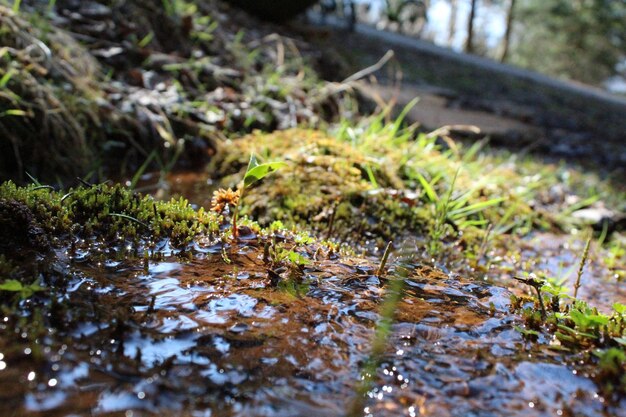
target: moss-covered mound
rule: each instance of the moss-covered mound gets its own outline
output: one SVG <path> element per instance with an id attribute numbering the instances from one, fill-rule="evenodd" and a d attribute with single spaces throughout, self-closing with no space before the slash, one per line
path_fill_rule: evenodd
<path id="1" fill-rule="evenodd" d="M 235 187 L 242 177 L 250 154 L 255 153 L 265 159 L 287 161 L 289 165 L 248 193 L 244 199 L 244 212 L 264 225 L 276 220 L 314 231 L 323 236 L 359 245 L 382 247 L 388 241 L 412 237 L 431 247 L 435 253 L 441 246 L 439 241 L 457 242 L 464 248 L 478 249 L 490 224 L 498 227 L 497 233 L 509 232 L 519 226 L 554 224 L 553 219 L 534 211 L 524 199 L 531 189 L 521 186 L 514 190 L 506 185 L 507 181 L 524 181 L 506 165 L 490 160 L 491 168 L 482 161 L 471 161 L 472 155 L 462 156 L 435 143 L 436 138 L 423 135 L 414 137 L 411 129 L 399 130 L 399 126 L 385 125 L 369 132 L 351 128 L 333 133 L 296 129 L 268 134 L 257 133 L 225 143 L 218 151 L 209 167 L 210 176 L 221 179 L 222 186 Z M 474 170 L 493 169 L 488 179 L 476 182 Z"/>
<path id="2" fill-rule="evenodd" d="M 422 235 L 428 232 L 432 219 L 430 211 L 407 196 L 402 182 L 396 175 L 394 170 L 382 165 L 358 149 L 319 131 L 295 129 L 271 134 L 256 133 L 225 144 L 211 162 L 210 170 L 215 177 L 223 178 L 222 185 L 234 187 L 242 177 L 250 154 L 255 153 L 268 160 L 280 160 L 288 162 L 288 166 L 264 180 L 260 185 L 248 192 L 243 202 L 245 208 L 244 212 L 262 224 L 268 224 L 276 220 L 317 232 L 319 235 L 345 242 L 382 246 L 388 241 L 406 237 L 406 232 Z"/>
<path id="3" fill-rule="evenodd" d="M 285 161 L 288 165 L 245 193 L 242 211 L 266 226 L 277 219 L 289 226 L 314 231 L 318 236 L 352 244 L 358 248 L 381 248 L 390 240 L 398 242 L 411 237 L 428 258 L 436 258 L 469 274 L 485 274 L 496 256 L 490 250 L 497 249 L 499 263 L 503 258 L 519 259 L 518 241 L 511 236 L 522 237 L 540 231 L 553 233 L 588 227 L 571 213 L 602 198 L 610 204 L 619 202 L 623 195 L 589 176 L 563 165 L 545 164 L 505 152 L 485 153 L 480 150 L 486 144 L 480 141 L 468 148 L 448 138 L 441 140 L 437 135 L 417 134 L 413 129 L 402 127 L 401 122 L 386 122 L 382 113 L 358 124 L 345 123 L 328 132 L 296 129 L 266 134 L 260 132 L 222 143 L 212 161 L 207 172 L 212 184 L 235 188 L 241 179 L 252 152 L 264 161 Z"/>

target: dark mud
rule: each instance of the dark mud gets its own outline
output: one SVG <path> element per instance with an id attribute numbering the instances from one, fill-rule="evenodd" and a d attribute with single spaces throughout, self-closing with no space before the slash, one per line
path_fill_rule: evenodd
<path id="1" fill-rule="evenodd" d="M 173 253 L 167 246 L 160 246 L 161 260 L 148 262 L 110 259 L 96 246 L 86 246 L 71 256 L 57 251 L 60 261 L 45 274 L 65 277 L 67 291 L 56 290 L 21 302 L 17 314 L 2 318 L 0 329 L 0 414 L 10 416 L 45 415 L 175 415 L 344 416 L 354 402 L 364 363 L 368 360 L 380 308 L 389 280 L 395 279 L 393 260 L 386 278 L 373 275 L 377 266 L 363 260 L 338 257 L 326 248 L 296 245 L 289 238 L 284 244 L 302 254 L 310 263 L 295 270 L 287 267 L 272 268 L 264 259 L 262 238 L 250 233 L 238 245 L 210 242 L 195 245 L 192 256 Z M 576 359 L 551 349 L 550 340 L 542 336 L 538 343 L 527 343 L 512 326 L 522 324 L 518 317 L 509 313 L 509 292 L 501 288 L 451 277 L 438 270 L 419 264 L 411 264 L 388 344 L 364 403 L 362 415 L 409 416 L 506 415 L 622 416 L 625 404 L 610 404 L 597 394 L 599 390 Z"/>

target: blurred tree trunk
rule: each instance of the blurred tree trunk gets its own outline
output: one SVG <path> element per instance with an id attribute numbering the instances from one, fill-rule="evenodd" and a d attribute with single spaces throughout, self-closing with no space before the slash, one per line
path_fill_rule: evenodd
<path id="1" fill-rule="evenodd" d="M 514 22 L 515 6 L 516 0 L 510 0 L 509 5 L 507 12 L 506 24 L 506 28 L 503 40 L 502 49 L 500 57 L 500 62 L 505 62 L 507 58 L 509 52 L 510 40 L 512 31 L 512 27 Z"/>
<path id="2" fill-rule="evenodd" d="M 474 23 L 476 12 L 477 0 L 471 0 L 470 11 L 467 26 L 467 36 L 465 46 L 465 52 L 472 53 L 474 49 L 473 41 L 474 31 Z"/>
<path id="3" fill-rule="evenodd" d="M 454 36 L 456 32 L 456 24 L 458 9 L 458 0 L 450 0 L 450 5 L 451 9 L 448 27 L 448 38 L 447 42 L 450 47 L 452 46 L 454 40 Z"/>

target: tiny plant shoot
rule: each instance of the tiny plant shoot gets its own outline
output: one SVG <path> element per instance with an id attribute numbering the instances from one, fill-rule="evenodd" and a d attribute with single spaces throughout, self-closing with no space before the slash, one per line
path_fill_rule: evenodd
<path id="1" fill-rule="evenodd" d="M 246 189 L 253 184 L 270 174 L 287 165 L 285 162 L 272 162 L 260 164 L 252 152 L 242 183 L 240 185 L 240 194 L 238 202 L 233 214 L 232 225 L 232 233 L 234 238 L 236 239 L 238 235 L 237 224 L 237 219 L 240 206 L 245 194 Z"/>

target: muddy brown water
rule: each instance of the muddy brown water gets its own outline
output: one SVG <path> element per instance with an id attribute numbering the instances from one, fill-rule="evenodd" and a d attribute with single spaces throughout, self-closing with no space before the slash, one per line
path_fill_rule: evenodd
<path id="1" fill-rule="evenodd" d="M 38 317 L 22 304 L 23 317 L 0 317 L 0 416 L 156 415 L 209 416 L 345 416 L 354 401 L 363 366 L 368 359 L 387 281 L 373 275 L 375 265 L 353 258 L 328 259 L 318 254 L 299 280 L 289 280 L 283 270 L 278 286 L 272 284 L 258 239 L 251 235 L 237 246 L 216 243 L 195 247 L 192 258 L 176 256 L 164 247 L 165 256 L 145 269 L 141 261 L 114 260 L 111 252 L 86 248 L 70 257 L 61 251 L 53 273 L 68 276 L 67 289 L 52 296 L 68 308 L 51 308 L 49 317 Z M 386 348 L 358 415 L 369 416 L 575 416 L 625 416 L 626 402 L 609 404 L 597 394 L 598 388 L 568 356 L 550 349 L 549 340 L 542 338 L 536 345 L 525 342 L 513 326 L 521 324 L 518 317 L 508 312 L 509 291 L 494 285 L 450 277 L 442 272 L 420 264 L 408 265 L 410 272 Z M 36 320 L 46 323 L 39 332 L 28 333 Z M 26 303 L 51 302 L 42 295 Z M 393 263 L 387 276 L 393 279 Z"/>

